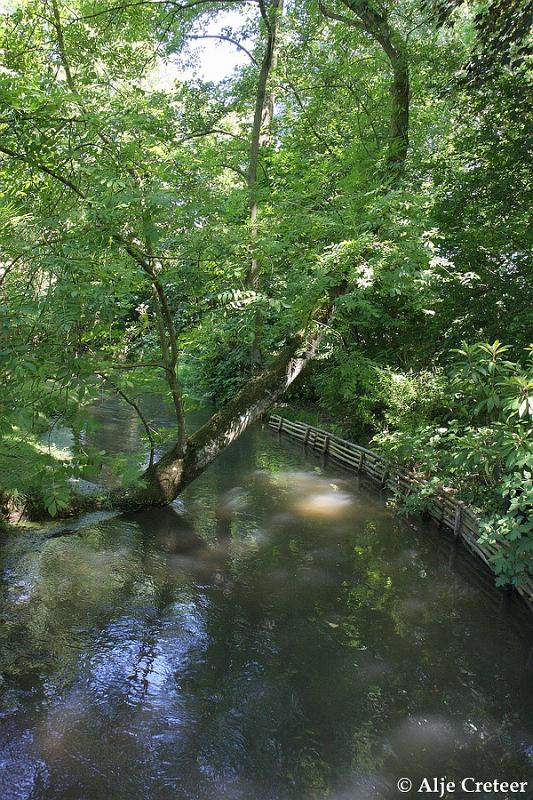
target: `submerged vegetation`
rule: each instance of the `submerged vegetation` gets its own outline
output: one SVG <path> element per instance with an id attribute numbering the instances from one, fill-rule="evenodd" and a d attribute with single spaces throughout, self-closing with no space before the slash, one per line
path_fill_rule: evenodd
<path id="1" fill-rule="evenodd" d="M 0 120 L 0 369 L 0 491 L 5 513 L 16 504 L 34 513 L 67 514 L 78 508 L 72 481 L 97 478 L 103 466 L 121 477 L 121 484 L 93 502 L 127 509 L 163 504 L 175 498 L 238 435 L 289 390 L 298 401 L 325 409 L 350 438 L 369 437 L 395 462 L 408 465 L 434 485 L 446 485 L 487 517 L 483 537 L 509 543 L 495 567 L 501 583 L 521 582 L 532 561 L 532 283 L 530 273 L 528 110 L 530 9 L 528 3 L 338 0 L 334 2 L 261 0 L 229 4 L 223 0 L 113 3 L 102 0 L 11 0 L 1 17 Z M 150 457 L 113 457 L 87 444 L 88 409 L 105 386 L 140 416 Z M 245 59 L 218 82 L 203 80 L 190 45 L 198 40 L 235 48 Z M 145 411 L 143 396 L 157 395 L 175 411 L 171 429 L 158 427 Z M 219 410 L 193 435 L 186 426 L 187 411 L 210 404 Z M 53 445 L 53 431 L 68 427 L 73 433 L 63 452 Z"/>

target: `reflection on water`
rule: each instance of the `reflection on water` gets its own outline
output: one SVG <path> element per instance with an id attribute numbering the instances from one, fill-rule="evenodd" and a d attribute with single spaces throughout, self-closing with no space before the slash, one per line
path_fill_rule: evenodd
<path id="1" fill-rule="evenodd" d="M 212 800 L 279 800 L 396 798 L 398 777 L 442 776 L 533 780 L 533 713 L 531 629 L 518 609 L 507 608 L 472 560 L 432 529 L 397 522 L 377 496 L 335 467 L 324 467 L 257 428 L 243 436 L 212 468 L 185 492 L 180 506 L 92 521 L 67 535 L 20 534 L 4 542 L 1 586 L 0 797 L 4 800 Z"/>

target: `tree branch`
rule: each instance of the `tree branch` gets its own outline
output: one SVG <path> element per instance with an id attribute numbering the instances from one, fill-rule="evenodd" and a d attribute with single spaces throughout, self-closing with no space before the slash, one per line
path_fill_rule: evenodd
<path id="1" fill-rule="evenodd" d="M 191 34 L 186 36 L 187 39 L 199 40 L 202 39 L 214 39 L 224 41 L 234 45 L 238 49 L 243 52 L 248 56 L 255 66 L 260 66 L 251 52 L 238 41 L 228 36 L 220 34 Z"/>
<path id="2" fill-rule="evenodd" d="M 143 426 L 150 444 L 150 452 L 148 470 L 154 465 L 155 448 L 155 444 L 150 427 L 136 401 L 128 397 L 124 391 L 119 387 L 104 373 L 97 371 L 96 374 L 109 384 L 122 399 L 135 410 Z"/>
<path id="3" fill-rule="evenodd" d="M 319 8 L 322 14 L 326 17 L 335 21 L 339 21 L 351 27 L 353 27 L 361 31 L 365 32 L 365 28 L 359 21 L 341 14 L 334 12 L 327 8 L 321 0 L 319 0 Z"/>
<path id="4" fill-rule="evenodd" d="M 166 368 L 164 364 L 157 362 L 138 362 L 140 363 L 126 364 L 122 364 L 112 363 L 111 366 L 113 369 L 124 370 L 129 370 L 151 368 L 157 368 L 165 370 Z"/>
<path id="5" fill-rule="evenodd" d="M 24 154 L 19 153 L 0 143 L 0 152 L 22 162 L 27 164 L 27 165 L 47 174 L 74 192 L 79 197 L 86 200 L 86 196 L 80 188 L 69 179 L 58 173 L 54 170 Z"/>
<path id="6" fill-rule="evenodd" d="M 214 4 L 214 0 L 196 0 L 187 4 L 181 4 L 167 0 L 138 0 L 135 2 L 125 3 L 109 7 L 94 13 L 77 17 L 72 20 L 69 24 L 89 20 L 107 14 L 115 12 L 143 6 L 170 6 L 176 11 L 182 11 L 190 9 L 200 5 Z M 258 0 L 216 0 L 217 3 L 236 4 L 244 4 L 249 3 L 256 4 Z"/>
<path id="7" fill-rule="evenodd" d="M 67 83 L 69 87 L 72 91 L 75 91 L 74 81 L 71 73 L 69 60 L 67 56 L 60 17 L 59 10 L 57 3 L 57 0 L 52 0 L 52 4 L 54 19 L 54 26 L 56 30 L 59 51 L 61 59 L 65 72 Z"/>
<path id="8" fill-rule="evenodd" d="M 13 258 L 10 264 L 3 268 L 3 272 L 0 275 L 0 287 L 1 287 L 8 274 L 13 270 L 16 265 L 22 258 L 24 254 L 19 254 Z"/>
<path id="9" fill-rule="evenodd" d="M 286 70 L 285 76 L 285 80 L 294 95 L 297 103 L 303 113 L 306 114 L 306 109 L 298 91 L 288 76 Z M 308 121 L 310 129 L 313 134 L 324 146 L 327 152 L 332 155 L 334 154 L 326 139 L 318 132 L 311 122 Z"/>
<path id="10" fill-rule="evenodd" d="M 248 176 L 245 170 L 233 165 L 223 162 L 218 165 L 222 168 L 227 169 L 232 171 L 239 175 L 247 186 L 248 184 Z"/>
<path id="11" fill-rule="evenodd" d="M 181 144 L 195 138 L 198 138 L 215 134 L 219 134 L 228 136 L 239 140 L 245 143 L 246 139 L 244 137 L 222 129 L 215 128 L 211 128 L 206 130 L 194 132 L 176 141 L 177 144 Z"/>
<path id="12" fill-rule="evenodd" d="M 265 4 L 264 0 L 258 0 L 259 4 L 260 12 L 266 27 L 269 34 L 271 34 L 271 24 Z"/>

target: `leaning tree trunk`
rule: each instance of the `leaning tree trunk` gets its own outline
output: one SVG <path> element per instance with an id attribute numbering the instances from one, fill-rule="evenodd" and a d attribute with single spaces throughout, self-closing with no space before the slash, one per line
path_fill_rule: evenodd
<path id="1" fill-rule="evenodd" d="M 257 420 L 277 401 L 300 374 L 318 350 L 324 324 L 315 327 L 314 332 L 310 335 L 307 329 L 298 332 L 274 359 L 271 365 L 256 376 L 251 378 L 229 403 L 213 415 L 189 440 L 184 455 L 177 446 L 171 449 L 146 471 L 140 488 L 127 491 L 115 490 L 108 499 L 108 504 L 115 508 L 123 510 L 165 504 L 175 499 L 184 488 L 198 477 L 226 447 L 238 438 L 247 427 Z M 323 321 L 332 314 L 331 306 L 319 315 Z M 315 316 L 315 322 L 321 321 Z"/>

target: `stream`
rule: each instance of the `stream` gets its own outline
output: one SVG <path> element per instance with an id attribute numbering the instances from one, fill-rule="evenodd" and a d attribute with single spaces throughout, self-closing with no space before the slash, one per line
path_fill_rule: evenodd
<path id="1" fill-rule="evenodd" d="M 398 519 L 372 486 L 256 424 L 237 441 L 170 507 L 127 515 L 92 515 L 67 534 L 50 538 L 48 529 L 23 531 L 2 540 L 0 602 L 0 799 L 7 800 L 376 800 L 400 797 L 397 780 L 407 776 L 417 788 L 423 778 L 529 781 L 529 788 L 516 797 L 533 796 L 533 626 L 526 609 L 493 587 L 493 579 L 475 559 L 427 522 Z M 138 447 L 138 426 L 127 410 L 104 404 L 98 413 L 102 424 L 95 435 L 106 450 Z M 457 791 L 449 797 L 515 797 L 483 791 L 474 795 Z"/>

